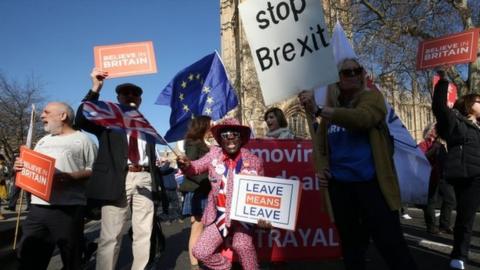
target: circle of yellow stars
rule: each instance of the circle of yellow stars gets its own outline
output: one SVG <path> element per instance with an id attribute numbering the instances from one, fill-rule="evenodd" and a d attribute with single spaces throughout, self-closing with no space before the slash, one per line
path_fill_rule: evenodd
<path id="1" fill-rule="evenodd" d="M 200 82 L 201 85 L 203 85 L 204 81 L 200 73 L 189 73 L 189 74 L 186 79 L 181 81 L 180 85 L 181 89 L 180 89 L 178 97 L 182 105 L 182 110 L 186 113 L 191 112 L 191 110 L 188 105 L 189 104 L 184 103 L 186 93 L 181 91 L 184 91 L 189 85 L 196 82 Z M 211 115 L 213 111 L 212 110 L 212 106 L 215 102 L 214 98 L 210 95 L 211 91 L 212 90 L 210 86 L 203 86 L 202 91 L 201 89 L 202 93 L 203 93 L 207 95 L 206 105 L 204 109 L 204 114 L 207 115 Z M 192 119 L 194 116 L 192 112 L 192 114 Z"/>

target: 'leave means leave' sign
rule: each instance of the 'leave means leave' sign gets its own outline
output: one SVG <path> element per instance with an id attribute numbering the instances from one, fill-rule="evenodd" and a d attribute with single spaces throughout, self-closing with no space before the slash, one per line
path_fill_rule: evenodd
<path id="1" fill-rule="evenodd" d="M 298 209 L 300 198 L 300 185 L 299 181 L 285 179 L 255 176 L 249 175 L 236 175 L 234 181 L 234 185 L 230 216 L 233 219 L 252 223 L 256 223 L 258 219 L 262 219 L 271 222 L 274 227 L 291 230 L 295 230 Z"/>

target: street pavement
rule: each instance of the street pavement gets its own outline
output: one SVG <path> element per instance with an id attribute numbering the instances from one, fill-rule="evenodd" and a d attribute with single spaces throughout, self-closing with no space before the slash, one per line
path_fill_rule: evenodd
<path id="1" fill-rule="evenodd" d="M 452 235 L 445 234 L 431 235 L 426 232 L 421 210 L 416 208 L 408 208 L 407 212 L 412 216 L 411 220 L 402 220 L 404 234 L 419 269 L 432 269 L 439 270 L 448 269 L 449 255 L 452 247 Z M 187 248 L 189 229 L 189 221 L 182 222 L 161 223 L 166 239 L 166 249 L 157 259 L 150 269 L 173 269 L 186 270 L 190 269 Z M 1 211 L 9 218 L 5 221 L 0 221 L 0 269 L 8 270 L 17 268 L 14 254 L 7 240 L 13 238 L 12 228 L 15 223 L 15 212 Z M 289 262 L 273 264 L 263 262 L 260 269 L 300 269 L 304 270 L 317 269 L 339 270 L 344 269 L 341 260 L 323 262 Z M 478 213 L 474 229 L 470 258 L 467 269 L 480 269 L 480 220 L 480 216 Z M 132 259 L 130 238 L 126 235 L 123 241 L 117 269 L 122 270 L 130 269 Z M 372 243 L 367 255 L 367 269 L 372 270 L 388 269 Z M 95 241 L 99 233 L 99 221 L 91 221 L 86 225 L 85 234 L 90 241 Z M 52 258 L 48 269 L 54 270 L 63 268 L 60 257 L 57 250 Z M 89 262 L 85 265 L 84 269 L 89 270 L 95 269 L 95 253 Z M 233 269 L 242 269 L 237 264 Z"/>

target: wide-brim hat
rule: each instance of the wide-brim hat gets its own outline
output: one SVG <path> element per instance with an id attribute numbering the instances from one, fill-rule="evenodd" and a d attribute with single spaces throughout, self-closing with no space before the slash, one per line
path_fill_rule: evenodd
<path id="1" fill-rule="evenodd" d="M 132 92 L 134 92 L 139 96 L 141 96 L 143 92 L 142 88 L 134 84 L 130 83 L 125 83 L 117 86 L 115 90 L 117 94 Z"/>
<path id="2" fill-rule="evenodd" d="M 228 118 L 216 125 L 211 128 L 211 132 L 213 136 L 219 145 L 221 145 L 221 138 L 220 133 L 225 130 L 229 130 L 236 131 L 240 132 L 240 137 L 242 142 L 242 146 L 248 143 L 249 139 L 250 139 L 251 131 L 250 127 L 246 126 L 240 124 L 238 120 L 234 118 Z"/>

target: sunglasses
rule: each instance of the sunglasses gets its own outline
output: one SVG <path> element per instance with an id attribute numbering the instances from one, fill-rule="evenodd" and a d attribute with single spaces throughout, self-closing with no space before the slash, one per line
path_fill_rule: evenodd
<path id="1" fill-rule="evenodd" d="M 361 75 L 363 72 L 363 68 L 361 67 L 357 67 L 359 68 L 349 69 L 344 69 L 339 71 L 339 74 L 345 77 L 353 77 Z"/>
<path id="2" fill-rule="evenodd" d="M 227 139 L 233 139 L 240 138 L 240 132 L 236 131 L 224 131 L 220 133 L 220 136 L 221 138 L 226 140 Z"/>

